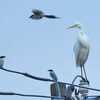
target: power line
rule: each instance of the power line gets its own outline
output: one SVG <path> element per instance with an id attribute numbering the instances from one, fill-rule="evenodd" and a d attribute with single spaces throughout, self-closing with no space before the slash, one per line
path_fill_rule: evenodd
<path id="1" fill-rule="evenodd" d="M 44 81 L 54 82 L 54 80 L 49 79 L 45 78 L 37 77 L 27 73 L 17 71 L 11 70 L 4 68 L 0 68 L 2 70 L 9 72 L 14 73 L 25 76 L 26 77 L 37 80 Z"/>
<path id="2" fill-rule="evenodd" d="M 2 70 L 13 73 L 19 74 L 29 78 L 37 80 L 42 81 L 54 82 L 55 81 L 47 78 L 45 78 L 37 77 L 30 74 L 16 71 L 7 69 L 5 68 L 0 68 Z M 59 82 L 57 83 L 62 83 L 68 85 L 75 85 L 73 86 L 83 88 L 87 89 L 100 92 L 100 89 L 91 88 L 87 87 L 84 87 L 70 83 L 63 82 Z"/>
<path id="3" fill-rule="evenodd" d="M 0 95 L 8 95 L 13 96 L 14 95 L 27 97 L 39 97 L 46 98 L 59 99 L 64 99 L 64 97 L 51 96 L 47 96 L 39 95 L 35 95 L 23 94 L 12 92 L 0 92 Z"/>

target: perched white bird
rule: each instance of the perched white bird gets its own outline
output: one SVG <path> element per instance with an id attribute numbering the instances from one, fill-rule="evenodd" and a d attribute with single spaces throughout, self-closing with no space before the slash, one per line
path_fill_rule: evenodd
<path id="1" fill-rule="evenodd" d="M 86 61 L 87 61 L 90 49 L 90 45 L 89 40 L 87 36 L 84 32 L 81 31 L 81 27 L 80 24 L 75 24 L 69 27 L 68 28 L 68 29 L 72 28 L 76 28 L 80 29 L 80 31 L 76 42 L 73 49 L 74 51 L 76 63 L 76 67 L 77 66 L 81 68 L 81 74 L 83 77 L 83 70 L 84 72 L 85 77 L 87 80 L 87 78 L 84 65 L 85 65 Z"/>
<path id="2" fill-rule="evenodd" d="M 47 71 L 51 72 L 49 73 L 51 78 L 55 81 L 56 81 L 57 83 L 58 79 L 55 73 L 55 72 L 51 69 Z"/>
<path id="3" fill-rule="evenodd" d="M 5 56 L 0 56 L 0 68 L 3 68 L 4 62 L 4 60 Z"/>
<path id="4" fill-rule="evenodd" d="M 43 14 L 45 13 L 40 10 L 36 9 L 35 9 L 33 10 L 32 11 L 33 14 L 28 18 L 34 19 L 38 19 L 37 20 L 44 18 L 43 17 L 54 19 L 60 18 L 54 15 L 49 15 Z"/>

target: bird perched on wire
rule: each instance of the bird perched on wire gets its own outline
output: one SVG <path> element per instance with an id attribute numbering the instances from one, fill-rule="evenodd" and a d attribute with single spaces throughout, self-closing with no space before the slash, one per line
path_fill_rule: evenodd
<path id="1" fill-rule="evenodd" d="M 4 60 L 5 56 L 0 56 L 0 68 L 3 68 L 4 62 Z"/>
<path id="2" fill-rule="evenodd" d="M 29 18 L 36 20 L 42 19 L 43 17 L 51 19 L 57 19 L 60 18 L 54 15 L 47 15 L 43 12 L 42 11 L 37 9 L 33 9 L 32 12 L 33 13 Z"/>
<path id="3" fill-rule="evenodd" d="M 58 80 L 58 79 L 55 72 L 51 69 L 49 70 L 48 70 L 51 77 L 56 84 L 56 92 L 59 97 L 61 97 L 61 93 L 60 86 Z"/>
<path id="4" fill-rule="evenodd" d="M 48 70 L 51 78 L 56 82 L 58 81 L 58 79 L 55 73 L 51 68 L 50 70 Z"/>
<path id="5" fill-rule="evenodd" d="M 74 51 L 75 56 L 76 66 L 80 67 L 81 69 L 81 74 L 83 77 L 83 70 L 84 72 L 85 78 L 87 81 L 87 77 L 84 65 L 85 65 L 86 61 L 87 61 L 90 50 L 90 45 L 88 37 L 82 30 L 82 28 L 80 24 L 78 23 L 75 24 L 70 26 L 66 29 L 76 28 L 80 30 L 79 34 L 73 49 Z"/>

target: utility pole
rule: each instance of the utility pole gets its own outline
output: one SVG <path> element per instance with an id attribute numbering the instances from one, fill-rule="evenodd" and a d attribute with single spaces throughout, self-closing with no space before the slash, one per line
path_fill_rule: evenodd
<path id="1" fill-rule="evenodd" d="M 50 86 L 51 96 L 59 96 L 58 93 L 56 85 L 56 83 L 52 83 Z M 64 97 L 65 99 L 66 93 L 66 84 L 62 83 L 57 83 L 59 84 L 60 94 L 61 92 L 61 97 Z M 59 100 L 57 99 L 50 99 L 53 100 Z M 66 100 L 64 99 L 58 99 L 61 100 Z"/>

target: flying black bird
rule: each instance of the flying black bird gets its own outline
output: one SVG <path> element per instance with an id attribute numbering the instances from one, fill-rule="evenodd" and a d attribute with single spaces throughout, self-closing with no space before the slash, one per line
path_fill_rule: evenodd
<path id="1" fill-rule="evenodd" d="M 43 17 L 51 19 L 55 19 L 60 18 L 54 15 L 47 15 L 43 12 L 41 10 L 35 9 L 31 11 L 33 12 L 31 13 L 33 13 L 29 18 L 36 20 L 42 19 Z"/>

